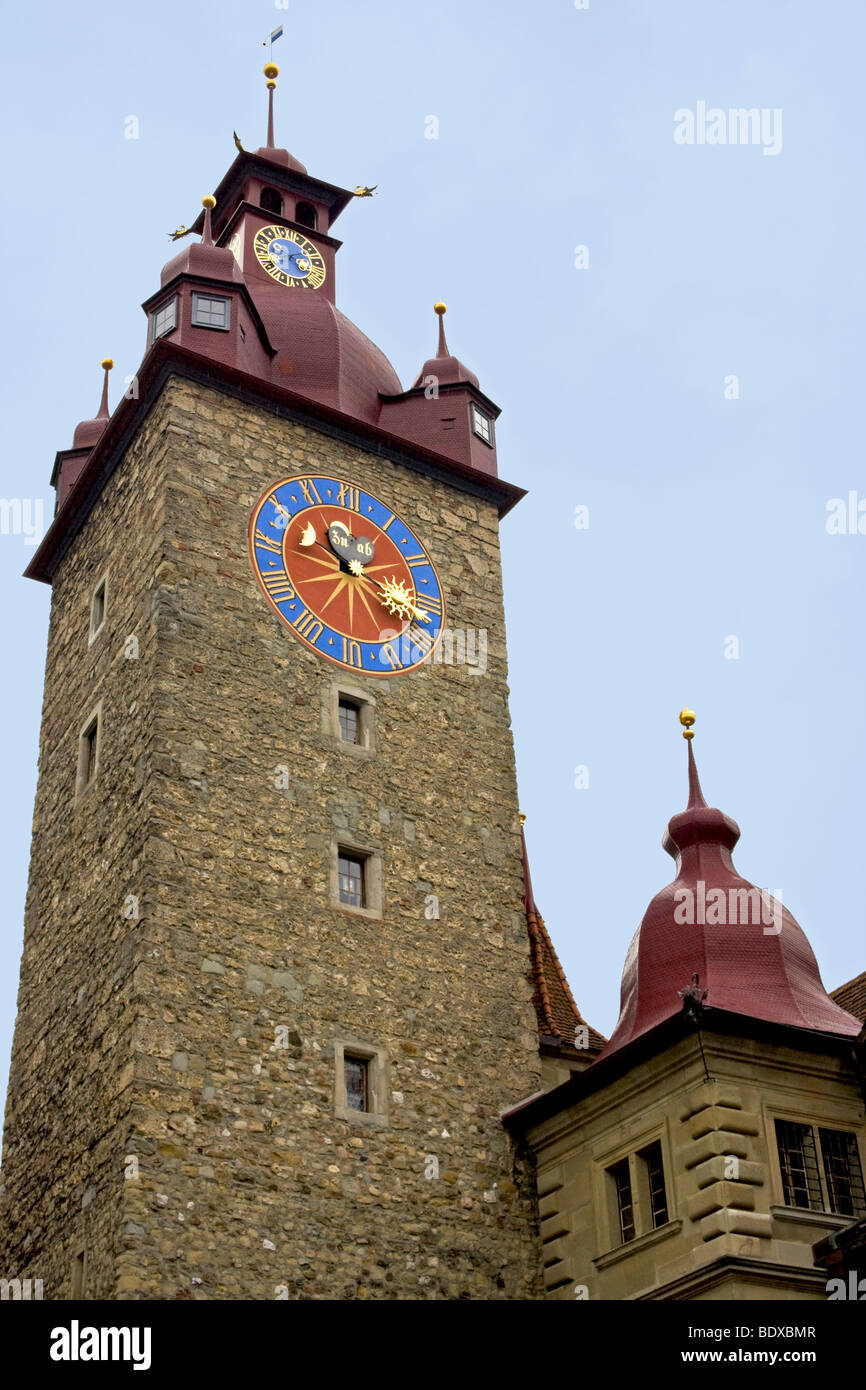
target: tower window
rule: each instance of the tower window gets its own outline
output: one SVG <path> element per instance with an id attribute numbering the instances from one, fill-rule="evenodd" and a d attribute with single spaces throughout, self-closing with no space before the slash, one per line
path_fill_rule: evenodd
<path id="1" fill-rule="evenodd" d="M 624 1244 L 634 1239 L 635 1233 L 634 1207 L 628 1158 L 625 1158 L 607 1170 L 612 1185 L 619 1230 L 620 1243 Z"/>
<path id="2" fill-rule="evenodd" d="M 86 1259 L 85 1252 L 82 1248 L 73 1258 L 71 1269 L 71 1287 L 70 1296 L 72 1300 L 78 1300 L 84 1298 L 86 1273 Z"/>
<path id="3" fill-rule="evenodd" d="M 338 857 L 339 900 L 346 905 L 356 907 L 366 907 L 365 874 L 365 858 L 340 850 Z"/>
<path id="4" fill-rule="evenodd" d="M 103 576 L 94 590 L 91 601 L 90 624 L 89 642 L 92 643 L 99 634 L 103 627 L 106 615 L 107 597 L 107 577 Z"/>
<path id="5" fill-rule="evenodd" d="M 281 194 L 275 189 L 271 187 L 266 187 L 262 189 L 260 196 L 260 207 L 267 212 L 281 216 L 283 211 L 283 202 Z"/>
<path id="6" fill-rule="evenodd" d="M 344 1053 L 344 1079 L 347 1108 L 365 1113 L 370 1110 L 369 1059 L 352 1056 Z"/>
<path id="7" fill-rule="evenodd" d="M 230 298 L 208 296 L 194 293 L 192 297 L 192 323 L 196 326 L 222 330 L 227 331 L 230 326 Z"/>
<path id="8" fill-rule="evenodd" d="M 177 326 L 177 297 L 173 296 L 151 314 L 151 343 L 172 331 Z"/>
<path id="9" fill-rule="evenodd" d="M 819 1134 L 829 1210 L 839 1215 L 857 1218 L 866 1215 L 863 1177 L 855 1134 L 821 1128 Z"/>
<path id="10" fill-rule="evenodd" d="M 346 742 L 356 744 L 360 743 L 361 728 L 360 707 L 358 703 L 345 697 L 340 697 L 338 711 L 341 739 Z"/>
<path id="11" fill-rule="evenodd" d="M 668 1222 L 668 1211 L 665 1185 L 661 1141 L 655 1141 L 638 1152 L 638 1156 L 644 1166 L 644 1176 L 648 1201 L 648 1207 L 654 1229 Z"/>
<path id="12" fill-rule="evenodd" d="M 315 207 L 307 201 L 300 201 L 296 204 L 295 217 L 295 221 L 301 225 L 314 229 L 317 229 L 317 213 Z"/>
<path id="13" fill-rule="evenodd" d="M 775 1124 L 784 1199 L 786 1206 L 817 1210 L 821 1210 L 821 1195 L 814 1136 L 811 1126 L 776 1119 Z"/>
<path id="14" fill-rule="evenodd" d="M 492 448 L 493 440 L 493 423 L 492 418 L 482 411 L 473 403 L 471 407 L 473 433 Z"/>
<path id="15" fill-rule="evenodd" d="M 76 796 L 80 796 L 96 779 L 99 768 L 101 737 L 101 705 L 91 715 L 83 727 L 79 736 L 77 779 L 76 784 Z"/>

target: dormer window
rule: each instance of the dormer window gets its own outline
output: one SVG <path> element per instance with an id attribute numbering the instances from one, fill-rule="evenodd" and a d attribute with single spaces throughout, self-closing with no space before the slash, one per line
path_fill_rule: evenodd
<path id="1" fill-rule="evenodd" d="M 314 229 L 317 229 L 317 213 L 314 206 L 308 202 L 304 201 L 299 201 L 296 206 L 295 217 L 295 221 L 301 225 Z"/>
<path id="2" fill-rule="evenodd" d="M 275 189 L 270 187 L 266 187 L 261 190 L 259 207 L 268 212 L 281 217 L 283 212 L 283 202 L 281 194 Z"/>
<path id="3" fill-rule="evenodd" d="M 471 406 L 472 424 L 473 433 L 491 447 L 493 446 L 493 422 L 491 417 L 482 411 L 473 402 Z"/>
<path id="4" fill-rule="evenodd" d="M 192 322 L 194 326 L 228 331 L 230 325 L 230 299 L 225 297 L 217 297 L 194 293 L 192 297 Z"/>
<path id="5" fill-rule="evenodd" d="M 151 315 L 151 343 L 172 331 L 177 325 L 177 297 L 173 296 L 157 308 Z"/>

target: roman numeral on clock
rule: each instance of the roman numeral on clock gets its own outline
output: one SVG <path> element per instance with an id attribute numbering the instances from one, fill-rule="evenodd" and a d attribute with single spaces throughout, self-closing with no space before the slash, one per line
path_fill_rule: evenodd
<path id="1" fill-rule="evenodd" d="M 300 634 L 310 642 L 315 644 L 323 630 L 323 623 L 315 618 L 305 607 L 292 624 Z"/>
<path id="2" fill-rule="evenodd" d="M 411 643 L 420 650 L 424 657 L 428 657 L 434 646 L 434 637 L 429 633 L 415 623 L 412 623 L 408 630 L 407 635 Z"/>
<path id="3" fill-rule="evenodd" d="M 345 664 L 355 667 L 361 667 L 362 663 L 362 654 L 359 642 L 350 640 L 343 636 L 342 643 L 342 659 Z"/>
<path id="4" fill-rule="evenodd" d="M 441 617 L 442 613 L 442 599 L 434 596 L 419 592 L 416 592 L 415 603 L 417 607 L 437 616 Z"/>
<path id="5" fill-rule="evenodd" d="M 261 530 L 261 529 L 255 528 L 255 539 L 256 545 L 267 550 L 277 554 L 281 554 L 281 543 L 269 537 Z"/>
<path id="6" fill-rule="evenodd" d="M 338 503 L 357 512 L 360 510 L 360 490 L 356 487 L 354 487 L 341 483 L 338 489 Z"/>
<path id="7" fill-rule="evenodd" d="M 267 592 L 275 602 L 280 602 L 297 596 L 284 568 L 261 574 L 262 582 Z"/>
<path id="8" fill-rule="evenodd" d="M 311 478 L 300 478 L 296 480 L 302 492 L 304 499 L 309 503 L 321 503 L 322 500 Z"/>
<path id="9" fill-rule="evenodd" d="M 427 556 L 423 554 L 420 554 L 415 556 L 409 556 L 405 557 L 405 562 L 411 569 L 422 565 L 429 565 L 429 561 Z"/>

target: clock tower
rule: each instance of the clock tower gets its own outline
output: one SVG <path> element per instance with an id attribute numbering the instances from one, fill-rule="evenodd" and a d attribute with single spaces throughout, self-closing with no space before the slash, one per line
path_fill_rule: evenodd
<path id="1" fill-rule="evenodd" d="M 4 1270 L 42 1280 L 46 1299 L 525 1298 L 540 1294 L 541 1257 L 531 1169 L 499 1115 L 541 1086 L 538 999 L 544 997 L 538 926 L 529 932 L 508 695 L 498 524 L 523 493 L 498 477 L 494 404 L 447 346 L 440 303 L 438 348 L 406 391 L 385 356 L 336 308 L 337 217 L 361 195 L 318 180 L 273 140 L 274 65 L 268 64 L 268 143 L 237 156 L 146 303 L 147 347 L 138 375 L 112 415 L 104 403 L 55 460 L 56 516 L 27 573 L 53 588 L 31 868 L 3 1164 Z"/>

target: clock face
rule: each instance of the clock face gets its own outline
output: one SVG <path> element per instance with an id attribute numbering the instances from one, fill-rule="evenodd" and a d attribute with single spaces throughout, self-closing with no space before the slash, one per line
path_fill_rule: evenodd
<path id="1" fill-rule="evenodd" d="M 251 559 L 264 594 L 279 617 L 311 650 L 348 669 L 378 676 L 395 676 L 424 664 L 440 642 L 445 618 L 443 594 L 432 560 L 413 532 L 388 505 L 349 481 L 316 475 L 286 477 L 270 487 L 257 503 L 251 519 L 249 538 Z"/>
<path id="2" fill-rule="evenodd" d="M 324 283 L 326 272 L 324 260 L 314 244 L 297 232 L 284 226 L 272 225 L 260 229 L 255 235 L 254 246 L 257 259 L 269 275 L 279 283 L 287 286 L 317 289 Z"/>

